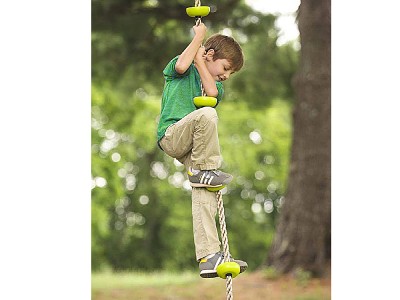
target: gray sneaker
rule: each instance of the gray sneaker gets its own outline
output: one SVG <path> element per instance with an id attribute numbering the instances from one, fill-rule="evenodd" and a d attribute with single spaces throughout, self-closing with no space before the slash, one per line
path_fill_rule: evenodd
<path id="1" fill-rule="evenodd" d="M 200 272 L 200 276 L 203 278 L 211 278 L 218 277 L 217 270 L 218 264 L 219 266 L 222 262 L 223 264 L 224 256 L 222 252 L 219 252 L 210 258 L 204 258 L 200 260 L 199 266 Z M 239 260 L 232 259 L 232 261 L 238 263 L 240 267 L 240 273 L 244 272 L 247 268 L 248 266 L 246 262 Z"/>
<path id="2" fill-rule="evenodd" d="M 223 171 L 213 170 L 201 170 L 196 174 L 192 173 L 190 169 L 188 172 L 188 176 L 190 183 L 191 187 L 218 187 L 226 185 L 233 179 L 233 176 L 227 173 L 221 172 Z"/>

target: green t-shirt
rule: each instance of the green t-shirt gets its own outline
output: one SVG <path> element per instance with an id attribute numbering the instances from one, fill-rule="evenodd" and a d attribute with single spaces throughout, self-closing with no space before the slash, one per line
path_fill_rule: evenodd
<path id="1" fill-rule="evenodd" d="M 193 102 L 193 98 L 197 96 L 201 96 L 200 76 L 193 62 L 184 74 L 180 74 L 176 72 L 175 67 L 178 57 L 178 55 L 169 62 L 163 71 L 165 82 L 162 98 L 161 107 L 161 112 L 157 132 L 157 139 L 158 141 L 163 137 L 168 126 L 180 120 L 190 113 L 196 110 L 196 107 Z M 222 99 L 224 91 L 223 86 L 221 82 L 216 82 L 216 86 L 218 90 L 217 106 Z"/>

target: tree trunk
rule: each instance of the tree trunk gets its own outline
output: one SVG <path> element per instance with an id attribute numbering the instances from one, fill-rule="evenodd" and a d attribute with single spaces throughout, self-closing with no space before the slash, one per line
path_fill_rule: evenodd
<path id="1" fill-rule="evenodd" d="M 281 209 L 274 240 L 267 259 L 267 265 L 275 267 L 279 272 L 288 273 L 300 267 L 304 270 L 310 271 L 316 276 L 321 276 L 330 264 L 331 220 L 330 182 L 331 164 L 331 100 L 330 96 L 331 52 L 331 0 L 302 0 L 298 12 L 298 24 L 301 42 L 301 55 L 299 69 L 293 81 L 296 98 L 293 116 L 293 135 L 291 163 L 287 194 Z"/>

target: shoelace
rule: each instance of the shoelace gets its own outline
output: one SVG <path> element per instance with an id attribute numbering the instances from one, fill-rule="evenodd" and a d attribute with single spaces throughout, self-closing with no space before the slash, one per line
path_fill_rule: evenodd
<path id="1" fill-rule="evenodd" d="M 211 170 L 210 171 L 206 171 L 207 173 L 207 177 L 210 173 L 214 173 L 217 177 L 218 176 L 220 175 L 220 171 L 216 170 Z"/>
<path id="2" fill-rule="evenodd" d="M 230 260 L 234 260 L 234 259 L 229 252 L 229 256 L 228 256 Z M 224 254 L 221 250 L 219 253 L 220 253 L 222 258 L 224 258 Z"/>

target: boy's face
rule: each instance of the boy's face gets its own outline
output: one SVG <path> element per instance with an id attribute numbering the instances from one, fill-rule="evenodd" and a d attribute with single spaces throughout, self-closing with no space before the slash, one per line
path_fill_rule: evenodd
<path id="1" fill-rule="evenodd" d="M 213 59 L 214 51 L 213 49 L 209 49 L 205 55 L 205 63 L 207 67 L 208 70 L 213 77 L 216 81 L 224 81 L 228 79 L 234 72 L 231 68 L 229 61 L 226 59 L 217 59 L 215 60 Z"/>

